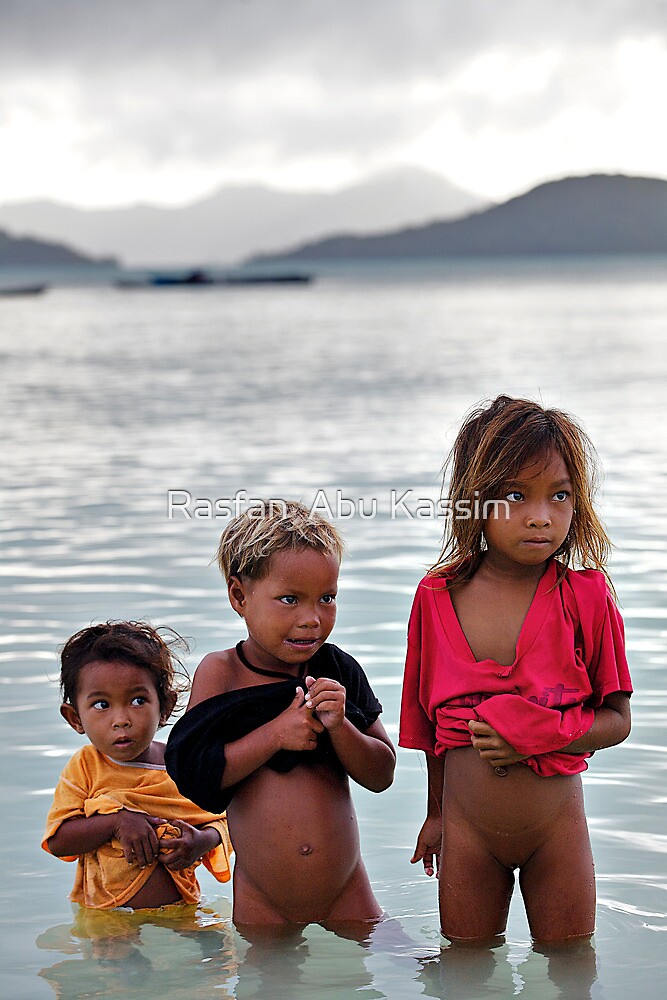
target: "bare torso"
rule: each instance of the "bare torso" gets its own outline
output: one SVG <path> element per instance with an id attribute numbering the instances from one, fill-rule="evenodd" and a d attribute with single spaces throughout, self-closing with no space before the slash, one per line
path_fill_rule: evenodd
<path id="1" fill-rule="evenodd" d="M 132 898 L 127 901 L 124 905 L 135 909 L 152 908 L 183 902 L 183 898 L 179 892 L 169 872 L 163 865 L 158 863 L 154 870 L 144 884 Z"/>
<path id="2" fill-rule="evenodd" d="M 371 921 L 380 918 L 382 911 L 374 897 L 360 853 L 358 827 L 347 776 L 341 768 L 320 758 L 314 764 L 298 764 L 284 774 L 263 763 L 237 785 L 226 813 L 235 854 L 234 879 L 234 920 L 237 925 L 293 923 Z M 267 683 L 266 679 L 242 666 L 232 649 L 209 655 L 195 676 L 192 704 L 218 693 Z"/>
<path id="3" fill-rule="evenodd" d="M 586 829 L 582 787 L 579 775 L 557 775 L 546 778 L 538 775 L 530 768 L 520 763 L 496 770 L 480 757 L 478 752 L 471 747 L 447 750 L 445 761 L 445 776 L 443 800 L 443 814 L 445 821 L 476 831 L 476 835 L 495 859 L 508 868 L 521 867 L 546 839 L 552 837 L 556 827 L 565 820 L 579 825 L 583 835 Z"/>
<path id="4" fill-rule="evenodd" d="M 347 778 L 324 763 L 313 767 L 298 765 L 286 774 L 280 774 L 265 766 L 253 773 L 235 794 L 227 812 L 231 838 L 236 852 L 235 879 L 252 886 L 283 919 L 300 922 L 321 921 L 330 916 L 333 906 L 361 865 L 357 824 Z M 235 920 L 243 923 L 243 909 L 235 911 Z"/>

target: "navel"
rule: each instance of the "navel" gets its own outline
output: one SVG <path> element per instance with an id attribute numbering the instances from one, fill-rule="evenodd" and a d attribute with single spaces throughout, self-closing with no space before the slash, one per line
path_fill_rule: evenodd
<path id="1" fill-rule="evenodd" d="M 311 845 L 307 843 L 300 846 L 300 854 L 303 856 L 309 856 L 312 852 L 313 849 Z"/>

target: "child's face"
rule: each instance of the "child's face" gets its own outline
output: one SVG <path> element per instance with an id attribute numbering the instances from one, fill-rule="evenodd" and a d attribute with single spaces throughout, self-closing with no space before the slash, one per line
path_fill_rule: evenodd
<path id="1" fill-rule="evenodd" d="M 561 455 L 555 451 L 522 468 L 506 486 L 500 499 L 508 499 L 510 515 L 507 519 L 501 507 L 497 517 L 489 516 L 484 523 L 484 533 L 491 559 L 525 566 L 538 565 L 544 562 L 558 550 L 567 536 L 573 517 L 573 489 L 568 470 Z"/>
<path id="2" fill-rule="evenodd" d="M 87 735 L 90 741 L 99 751 L 120 762 L 141 761 L 152 742 L 160 722 L 161 711 L 157 691 L 150 672 L 145 669 L 123 661 L 92 661 L 84 666 L 78 675 L 76 706 L 65 704 L 61 708 L 61 714 L 78 733 Z"/>
<path id="3" fill-rule="evenodd" d="M 284 668 L 285 664 L 299 665 L 309 659 L 328 637 L 335 623 L 339 562 L 335 556 L 307 547 L 279 552 L 271 557 L 267 574 L 258 580 L 231 578 L 229 586 L 229 596 L 233 607 L 245 619 L 249 635 L 246 652 L 253 665 L 266 668 Z"/>

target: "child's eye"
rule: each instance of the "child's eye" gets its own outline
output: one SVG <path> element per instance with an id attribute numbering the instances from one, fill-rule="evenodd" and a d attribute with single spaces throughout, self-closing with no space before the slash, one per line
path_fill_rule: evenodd
<path id="1" fill-rule="evenodd" d="M 110 706 L 107 701 L 100 699 L 90 705 L 92 708 L 99 711 L 106 709 Z"/>
<path id="2" fill-rule="evenodd" d="M 518 502 L 524 499 L 523 494 L 518 490 L 510 490 L 506 495 L 506 499 L 511 502 Z"/>
<path id="3" fill-rule="evenodd" d="M 323 603 L 329 605 L 335 603 L 336 599 L 336 594 L 325 594 L 321 599 Z"/>
<path id="4" fill-rule="evenodd" d="M 293 595 L 284 595 L 278 599 L 287 605 L 292 605 L 297 602 L 297 598 Z"/>
<path id="5" fill-rule="evenodd" d="M 559 502 L 563 502 L 567 500 L 571 494 L 566 490 L 560 490 L 554 494 L 554 499 Z"/>
<path id="6" fill-rule="evenodd" d="M 140 706 L 147 703 L 146 697 L 142 696 L 137 696 L 132 699 L 132 705 Z"/>

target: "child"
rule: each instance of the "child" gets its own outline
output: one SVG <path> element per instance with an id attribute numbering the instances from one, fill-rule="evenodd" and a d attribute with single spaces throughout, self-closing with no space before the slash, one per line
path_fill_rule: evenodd
<path id="1" fill-rule="evenodd" d="M 429 790 L 427 815 L 411 862 L 423 861 L 426 873 L 432 876 L 434 855 L 440 858 L 439 889 L 442 932 L 451 941 L 476 942 L 497 939 L 504 932 L 516 867 L 533 939 L 552 942 L 589 936 L 594 931 L 595 882 L 579 774 L 593 751 L 623 742 L 630 730 L 629 696 L 632 691 L 624 649 L 623 626 L 602 570 L 610 544 L 592 505 L 595 479 L 594 453 L 586 435 L 568 415 L 527 401 L 500 396 L 487 407 L 475 410 L 464 423 L 453 446 L 450 497 L 453 512 L 480 510 L 482 517 L 452 517 L 440 558 L 418 586 L 409 626 L 399 745 L 426 751 Z M 584 570 L 567 568 L 575 558 Z"/>
<path id="2" fill-rule="evenodd" d="M 73 729 L 91 740 L 71 758 L 59 778 L 42 845 L 44 849 L 66 861 L 79 860 L 71 899 L 87 907 L 102 909 L 118 907 L 151 908 L 176 903 L 197 903 L 201 894 L 194 870 L 200 859 L 219 881 L 228 881 L 230 847 L 225 817 L 203 811 L 181 796 L 164 767 L 164 744 L 153 740 L 158 727 L 165 724 L 176 704 L 175 654 L 156 629 L 143 622 L 109 622 L 82 629 L 66 642 L 61 653 L 61 714 Z"/>
<path id="3" fill-rule="evenodd" d="M 343 543 L 332 525 L 293 501 L 272 501 L 233 518 L 222 535 L 217 555 L 233 609 L 244 619 L 249 636 L 234 647 L 207 655 L 196 670 L 189 708 L 170 733 L 165 764 L 182 791 L 204 807 L 227 812 L 235 851 L 233 919 L 237 925 L 284 927 L 319 922 L 327 926 L 346 921 L 374 921 L 382 916 L 361 858 L 356 819 L 347 777 L 378 793 L 392 783 L 396 752 L 378 718 L 381 710 L 361 667 L 351 656 L 326 641 L 335 623 L 337 582 Z"/>

